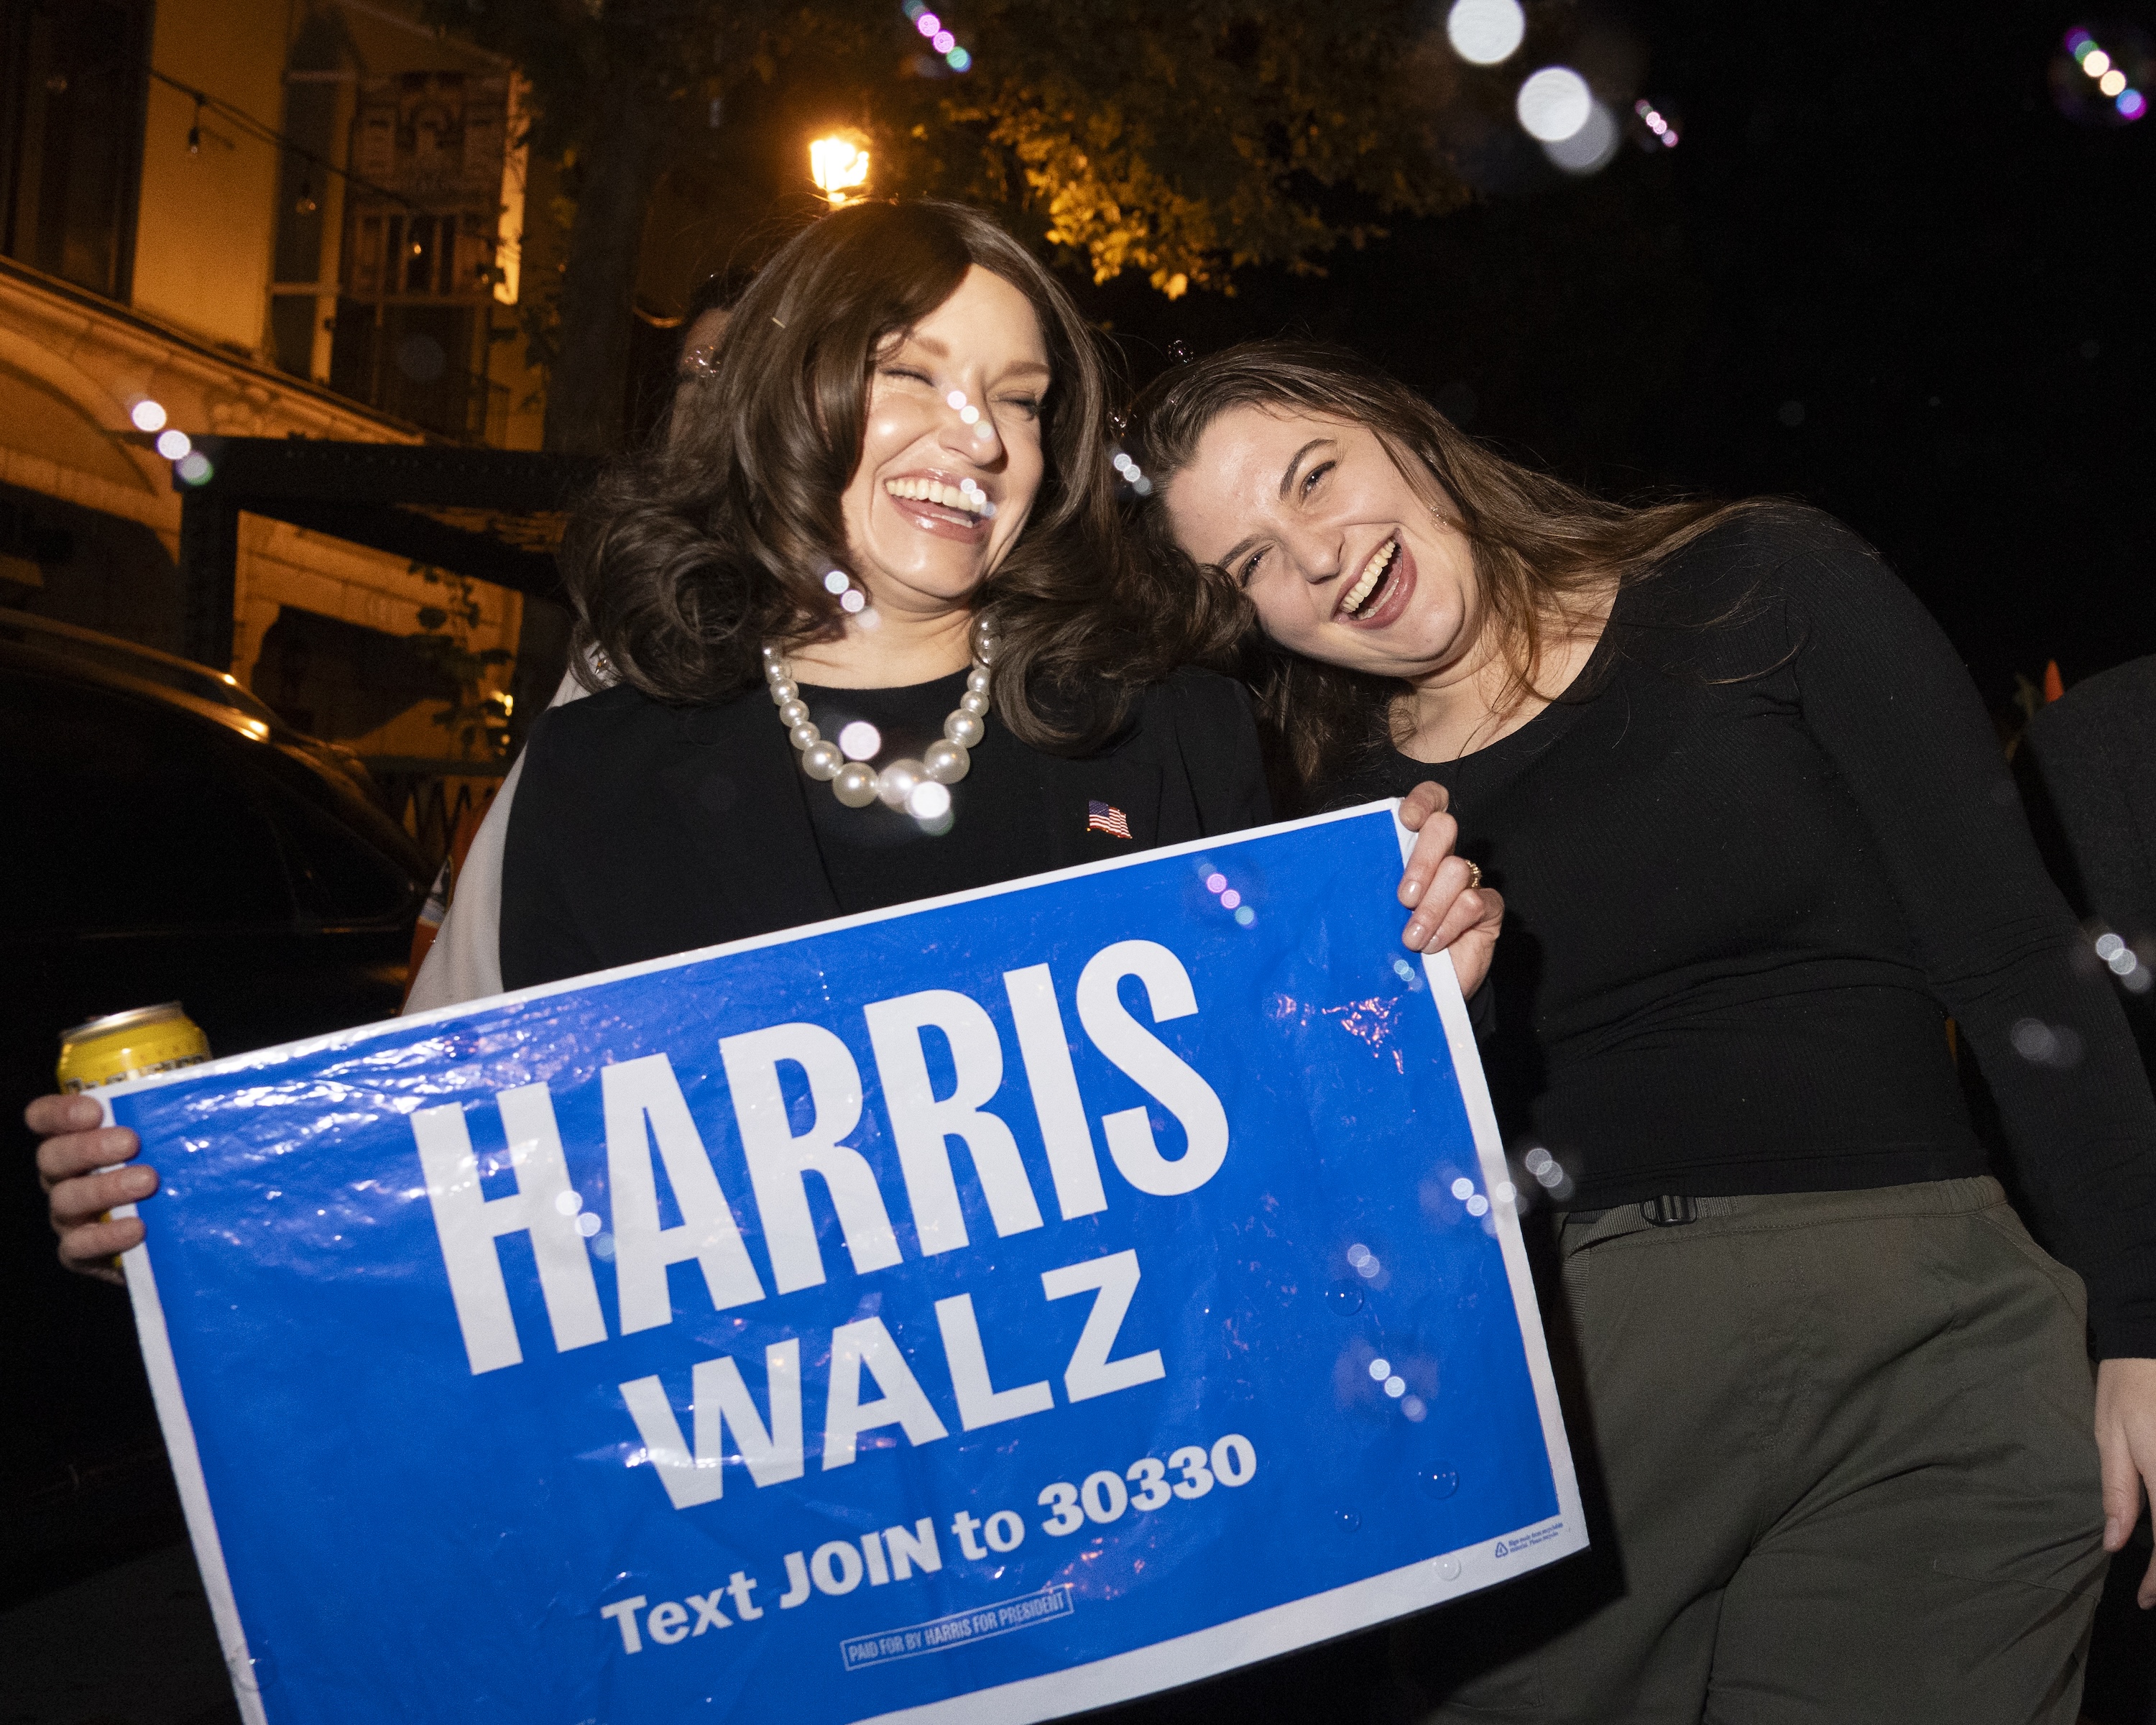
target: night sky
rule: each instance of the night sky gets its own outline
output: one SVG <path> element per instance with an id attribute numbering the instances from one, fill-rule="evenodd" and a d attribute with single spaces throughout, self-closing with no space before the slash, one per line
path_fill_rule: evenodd
<path id="1" fill-rule="evenodd" d="M 1512 82 L 1543 59 L 1632 60 L 1633 88 L 1681 120 L 1681 145 L 1650 155 L 1628 144 L 1599 176 L 1573 181 L 1547 167 L 1524 138 L 1464 148 L 1459 158 L 1486 187 L 1464 211 L 1406 224 L 1364 254 L 1337 254 L 1323 281 L 1247 273 L 1236 297 L 1165 301 L 1134 280 L 1090 293 L 1142 379 L 1178 338 L 1201 352 L 1250 336 L 1298 332 L 1345 341 L 1377 358 L 1509 453 L 1614 495 L 1684 490 L 1794 495 L 1835 513 L 1876 545 L 1929 606 L 1965 657 L 1988 706 L 2010 708 L 2017 672 L 2034 679 L 2056 658 L 2068 683 L 2156 648 L 2156 524 L 2152 524 L 2152 309 L 2156 309 L 2156 122 L 2091 129 L 2066 119 L 2051 100 L 2048 68 L 2067 28 L 2106 20 L 2044 6 L 1734 6 L 1688 0 L 1620 13 L 1580 8 L 1543 27 L 1505 72 Z"/>

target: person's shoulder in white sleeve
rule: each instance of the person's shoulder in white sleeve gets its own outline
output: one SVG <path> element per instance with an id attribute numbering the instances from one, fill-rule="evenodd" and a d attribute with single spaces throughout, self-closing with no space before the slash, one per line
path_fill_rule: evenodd
<path id="1" fill-rule="evenodd" d="M 418 975 L 413 980 L 402 1010 L 406 1014 L 457 1004 L 502 992 L 499 946 L 502 866 L 511 809 L 522 767 L 521 757 L 510 769 L 475 834 L 461 870 L 457 871 L 444 916 Z M 548 706 L 558 706 L 593 692 L 571 671 L 566 674 Z"/>

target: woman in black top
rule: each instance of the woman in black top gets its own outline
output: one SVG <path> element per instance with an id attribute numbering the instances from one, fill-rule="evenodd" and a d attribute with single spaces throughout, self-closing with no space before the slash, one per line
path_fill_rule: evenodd
<path id="1" fill-rule="evenodd" d="M 1509 911 L 1485 1055 L 1524 1189 L 1550 1191 L 1621 1575 L 1496 1596 L 1488 1638 L 1440 1613 L 1425 1639 L 1401 1638 L 1405 1673 L 1445 1717 L 2071 1719 L 2101 1556 L 2124 1544 L 2156 1461 L 2156 1111 L 2116 1004 L 2038 860 L 1988 722 L 1953 653 L 1913 598 L 1847 531 L 1811 511 L 1771 506 L 1620 510 L 1491 456 L 1391 379 L 1333 350 L 1260 343 L 1169 373 L 1135 408 L 1134 452 L 1157 488 L 1140 521 L 1156 562 L 1183 571 L 1201 645 L 1241 658 L 1293 795 L 1315 807 L 1391 793 L 1433 774 L 1450 793 L 1462 849 L 1504 892 Z M 1956 1073 L 1950 1034 L 1974 1057 L 2013 1140 L 2014 1169 L 2052 1245 L 2083 1279 L 2099 1369 L 2092 1405 L 2074 1283 L 2020 1230 L 1987 1171 Z"/>

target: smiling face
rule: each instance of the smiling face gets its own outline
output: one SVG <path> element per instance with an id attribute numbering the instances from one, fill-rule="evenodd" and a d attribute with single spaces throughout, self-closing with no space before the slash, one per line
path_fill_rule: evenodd
<path id="1" fill-rule="evenodd" d="M 840 501 L 855 576 L 881 614 L 929 618 L 966 607 L 1017 540 L 1038 494 L 1045 469 L 1040 406 L 1051 379 L 1046 344 L 1033 305 L 1015 286 L 976 264 L 945 301 L 877 353 L 869 387 L 861 457 Z"/>
<path id="2" fill-rule="evenodd" d="M 1190 463 L 1170 479 L 1163 496 L 1176 542 L 1199 563 L 1221 566 L 1250 597 L 1265 634 L 1281 646 L 1307 657 L 1378 675 L 1419 681 L 1477 667 L 1475 653 L 1483 609 L 1470 542 L 1438 513 L 1452 510 L 1431 482 L 1427 496 L 1410 484 L 1374 433 L 1353 422 L 1246 405 L 1224 410 L 1204 431 Z"/>

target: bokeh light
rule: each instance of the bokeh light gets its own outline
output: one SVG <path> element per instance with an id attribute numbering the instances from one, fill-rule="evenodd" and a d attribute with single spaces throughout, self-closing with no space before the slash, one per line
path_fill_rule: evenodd
<path id="1" fill-rule="evenodd" d="M 156 400 L 146 398 L 136 403 L 131 412 L 131 419 L 137 429 L 148 434 L 162 430 L 167 423 L 167 409 Z"/>
<path id="2" fill-rule="evenodd" d="M 1586 123 L 1576 133 L 1560 141 L 1542 146 L 1551 162 L 1566 173 L 1582 177 L 1599 172 L 1614 158 L 1622 141 L 1621 129 L 1614 114 L 1600 100 L 1593 100 Z"/>
<path id="3" fill-rule="evenodd" d="M 168 460 L 177 461 L 186 457 L 192 448 L 191 440 L 184 432 L 174 428 L 168 428 L 159 434 L 156 446 L 159 454 Z"/>
<path id="4" fill-rule="evenodd" d="M 1634 112 L 1644 130 L 1640 141 L 1642 147 L 1650 151 L 1675 147 L 1681 139 L 1675 120 L 1644 97 L 1634 103 Z"/>
<path id="5" fill-rule="evenodd" d="M 1529 135 L 1545 145 L 1561 143 L 1576 136 L 1589 122 L 1595 105 L 1589 85 L 1578 72 L 1563 66 L 1549 66 L 1533 73 L 1523 82 L 1515 102 L 1518 122 Z"/>
<path id="6" fill-rule="evenodd" d="M 881 748 L 882 742 L 878 728 L 865 721 L 854 721 L 842 728 L 837 740 L 841 752 L 849 760 L 863 761 L 872 758 Z"/>
<path id="7" fill-rule="evenodd" d="M 974 60 L 970 50 L 958 43 L 949 22 L 928 8 L 924 0 L 905 0 L 901 8 L 906 18 L 941 59 L 923 54 L 909 63 L 917 75 L 930 77 L 939 75 L 946 70 L 960 74 L 970 70 Z"/>
<path id="8" fill-rule="evenodd" d="M 2147 114 L 2147 91 L 2156 74 L 2156 52 L 2145 32 L 2130 24 L 2118 23 L 2096 28 L 2077 28 L 2067 31 L 2051 63 L 2049 78 L 2055 105 L 2066 117 L 2085 126 L 2101 127 L 2133 124 Z"/>
<path id="9" fill-rule="evenodd" d="M 1448 41 L 1462 59 L 1479 66 L 1501 64 L 1517 49 L 1524 38 L 1526 22 L 1524 13 L 1517 0 L 1456 0 L 1447 14 L 1445 28 Z"/>
<path id="10" fill-rule="evenodd" d="M 176 473 L 183 482 L 197 486 L 207 484 L 213 475 L 213 468 L 208 458 L 199 449 L 191 451 L 177 464 Z"/>

